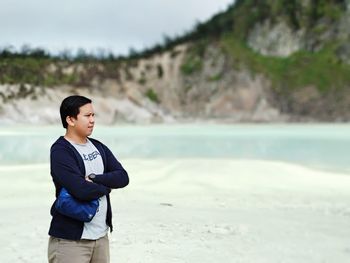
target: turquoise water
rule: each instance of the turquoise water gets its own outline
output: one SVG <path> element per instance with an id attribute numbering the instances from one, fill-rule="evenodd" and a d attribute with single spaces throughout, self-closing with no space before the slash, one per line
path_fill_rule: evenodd
<path id="1" fill-rule="evenodd" d="M 350 173 L 350 125 L 314 125 L 310 124 L 298 125 L 289 124 L 283 125 L 265 125 L 260 124 L 244 125 L 215 125 L 200 124 L 196 125 L 165 125 L 96 127 L 93 136 L 108 145 L 119 159 L 133 158 L 221 158 L 271 160 L 293 163 L 319 169 Z M 14 127 L 0 127 L 0 165 L 13 165 L 22 164 L 45 163 L 49 162 L 49 148 L 56 138 L 65 132 L 61 127 L 48 127 L 16 126 Z"/>

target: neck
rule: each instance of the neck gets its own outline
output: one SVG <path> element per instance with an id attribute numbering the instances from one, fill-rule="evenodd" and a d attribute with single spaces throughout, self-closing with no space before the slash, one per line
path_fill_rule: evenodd
<path id="1" fill-rule="evenodd" d="M 87 137 L 83 136 L 83 137 L 68 130 L 67 129 L 65 136 L 63 137 L 70 141 L 75 142 L 73 143 L 83 144 L 87 142 Z"/>

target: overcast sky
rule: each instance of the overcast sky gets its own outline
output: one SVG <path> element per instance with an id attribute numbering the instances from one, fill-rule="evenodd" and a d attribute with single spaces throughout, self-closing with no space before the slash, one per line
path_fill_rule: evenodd
<path id="1" fill-rule="evenodd" d="M 28 44 L 32 47 L 41 47 L 55 53 L 66 48 L 76 50 L 79 46 L 89 51 L 93 51 L 97 48 L 109 49 L 116 54 L 127 54 L 131 46 L 137 50 L 150 46 L 163 40 L 163 35 L 173 36 L 192 29 L 197 20 L 203 22 L 218 12 L 225 10 L 232 0 L 100 0 L 22 0 L 0 0 L 0 47 L 11 45 L 18 49 L 24 44 Z"/>

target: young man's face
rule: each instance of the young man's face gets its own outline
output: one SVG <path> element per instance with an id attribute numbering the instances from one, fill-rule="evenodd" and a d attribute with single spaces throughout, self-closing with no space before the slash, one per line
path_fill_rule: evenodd
<path id="1" fill-rule="evenodd" d="M 79 114 L 78 114 L 76 119 L 72 118 L 71 119 L 74 124 L 72 128 L 76 134 L 80 136 L 81 137 L 86 137 L 91 135 L 92 133 L 95 122 L 94 117 L 94 110 L 91 103 L 89 103 L 82 106 L 79 109 Z"/>

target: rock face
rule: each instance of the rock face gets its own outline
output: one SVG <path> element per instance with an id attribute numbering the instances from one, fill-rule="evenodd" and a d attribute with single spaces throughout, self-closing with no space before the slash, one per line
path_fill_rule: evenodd
<path id="1" fill-rule="evenodd" d="M 211 46 L 207 48 L 204 56 L 202 70 L 186 76 L 181 70 L 188 49 L 188 45 L 181 45 L 171 52 L 155 55 L 148 59 L 140 60 L 135 64 L 119 68 L 119 79 L 99 78 L 93 78 L 88 86 L 58 86 L 49 88 L 26 85 L 0 85 L 0 102 L 1 123 L 17 122 L 24 123 L 56 123 L 60 121 L 58 108 L 63 98 L 71 94 L 80 94 L 93 99 L 95 109 L 98 114 L 98 121 L 105 124 L 112 124 L 116 122 L 141 123 L 167 122 L 184 121 L 198 119 L 202 120 L 259 122 L 284 121 L 288 119 L 286 114 L 280 114 L 279 110 L 270 103 L 269 88 L 269 81 L 262 76 L 252 76 L 248 70 L 234 70 L 232 64 L 217 46 Z M 148 95 L 151 90 L 155 96 Z"/>
<path id="2" fill-rule="evenodd" d="M 283 21 L 276 24 L 272 24 L 268 19 L 264 23 L 260 24 L 256 24 L 249 34 L 248 39 L 248 45 L 254 50 L 259 53 L 263 55 L 272 56 L 287 57 L 295 52 L 300 50 L 305 47 L 304 39 L 305 33 L 303 30 L 294 31 Z"/>
<path id="3" fill-rule="evenodd" d="M 1 85 L 0 90 L 5 94 L 10 91 L 13 96 L 11 99 L 6 98 L 5 100 L 0 98 L 1 103 L 0 112 L 0 124 L 12 123 L 55 124 L 60 123 L 59 108 L 61 101 L 66 97 L 73 94 L 77 94 L 89 97 L 93 100 L 93 104 L 98 117 L 98 122 L 105 124 L 111 124 L 118 122 L 138 123 L 165 122 L 173 122 L 172 116 L 164 113 L 162 109 L 153 105 L 152 103 L 140 105 L 131 100 L 126 96 L 123 98 L 116 98 L 109 96 L 99 94 L 96 91 L 92 92 L 87 88 L 78 88 L 69 86 L 65 86 L 50 88 L 34 87 L 32 96 L 19 97 L 19 93 L 15 92 L 19 90 L 19 85 Z"/>
<path id="4" fill-rule="evenodd" d="M 286 118 L 280 114 L 278 109 L 274 107 L 270 104 L 269 93 L 270 82 L 262 76 L 258 75 L 254 76 L 247 70 L 242 69 L 240 70 L 234 69 L 233 62 L 228 59 L 216 46 L 209 46 L 204 54 L 202 70 L 189 76 L 184 76 L 182 85 L 183 89 L 180 98 L 182 98 L 182 106 L 185 116 L 194 118 L 199 117 L 205 119 L 210 119 L 236 121 L 250 121 L 259 122 L 282 121 Z"/>

